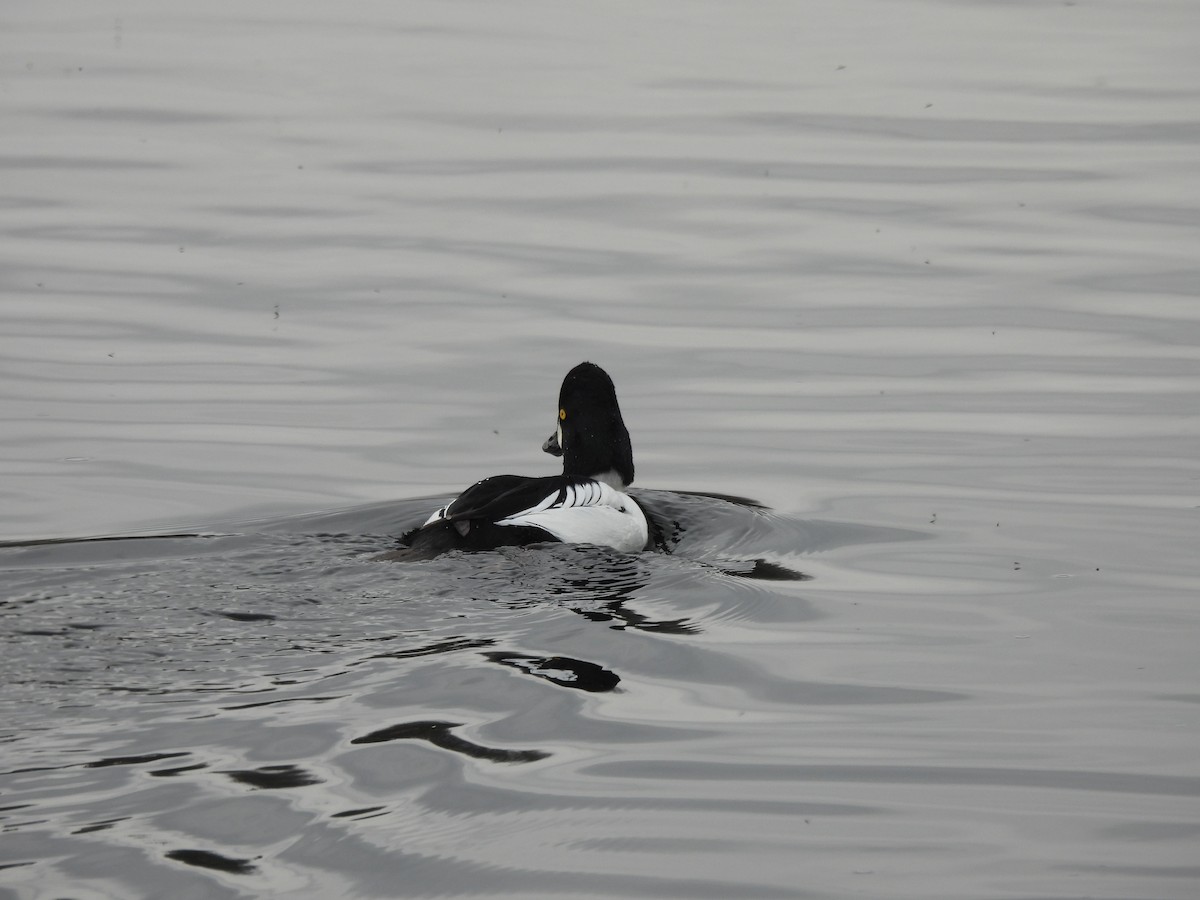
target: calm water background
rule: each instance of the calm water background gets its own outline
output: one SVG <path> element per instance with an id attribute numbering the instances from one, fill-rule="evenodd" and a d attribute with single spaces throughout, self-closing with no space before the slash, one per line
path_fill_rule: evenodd
<path id="1" fill-rule="evenodd" d="M 11 540 L 179 530 L 210 536 L 0 549 L 1 897 L 516 896 L 626 897 L 1193 898 L 1200 894 L 1200 572 L 1196 560 L 1200 495 L 1200 3 L 900 1 L 829 4 L 275 3 L 6 3 L 0 22 L 0 537 Z M 639 486 L 685 526 L 674 554 L 615 555 L 582 548 L 505 552 L 404 568 L 368 560 L 441 496 L 494 472 L 549 473 L 555 461 L 540 454 L 562 373 L 586 357 L 612 372 L 634 440 Z M 812 581 L 742 578 L 758 557 L 811 575 Z M 721 492 L 759 499 L 776 514 L 669 492 Z"/>

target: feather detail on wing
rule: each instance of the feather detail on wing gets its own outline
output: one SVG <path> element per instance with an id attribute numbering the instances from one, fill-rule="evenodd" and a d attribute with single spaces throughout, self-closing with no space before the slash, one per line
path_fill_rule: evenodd
<path id="1" fill-rule="evenodd" d="M 631 502 L 628 496 L 602 483 L 588 479 L 571 479 L 556 492 L 547 495 L 539 502 L 502 519 L 497 524 L 518 523 L 527 516 L 555 510 L 607 507 L 623 512 L 625 506 Z"/>

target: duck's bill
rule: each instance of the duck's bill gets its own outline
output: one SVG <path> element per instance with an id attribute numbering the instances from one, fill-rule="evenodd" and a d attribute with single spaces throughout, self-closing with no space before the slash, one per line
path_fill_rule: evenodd
<path id="1" fill-rule="evenodd" d="M 563 451 L 559 442 L 557 431 L 549 436 L 542 446 L 543 451 L 557 457 L 562 456 Z"/>

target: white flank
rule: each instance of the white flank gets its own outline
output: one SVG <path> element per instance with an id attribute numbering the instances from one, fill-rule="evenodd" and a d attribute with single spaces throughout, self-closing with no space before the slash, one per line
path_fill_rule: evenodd
<path id="1" fill-rule="evenodd" d="M 648 537 L 648 528 L 644 513 L 632 498 L 602 482 L 589 481 L 567 488 L 565 498 L 559 504 L 557 491 L 530 509 L 498 521 L 498 525 L 525 525 L 539 527 L 565 543 L 592 543 L 630 552 L 643 550 Z"/>

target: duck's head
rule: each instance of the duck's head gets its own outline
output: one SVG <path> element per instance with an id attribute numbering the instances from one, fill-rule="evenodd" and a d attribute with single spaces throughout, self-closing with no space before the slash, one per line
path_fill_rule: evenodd
<path id="1" fill-rule="evenodd" d="M 563 474 L 583 476 L 606 482 L 617 488 L 623 488 L 633 482 L 634 470 L 630 437 L 622 418 L 612 380 L 601 367 L 584 361 L 568 372 L 563 381 L 559 396 L 556 430 L 545 442 L 542 449 L 550 454 L 563 457 Z"/>

